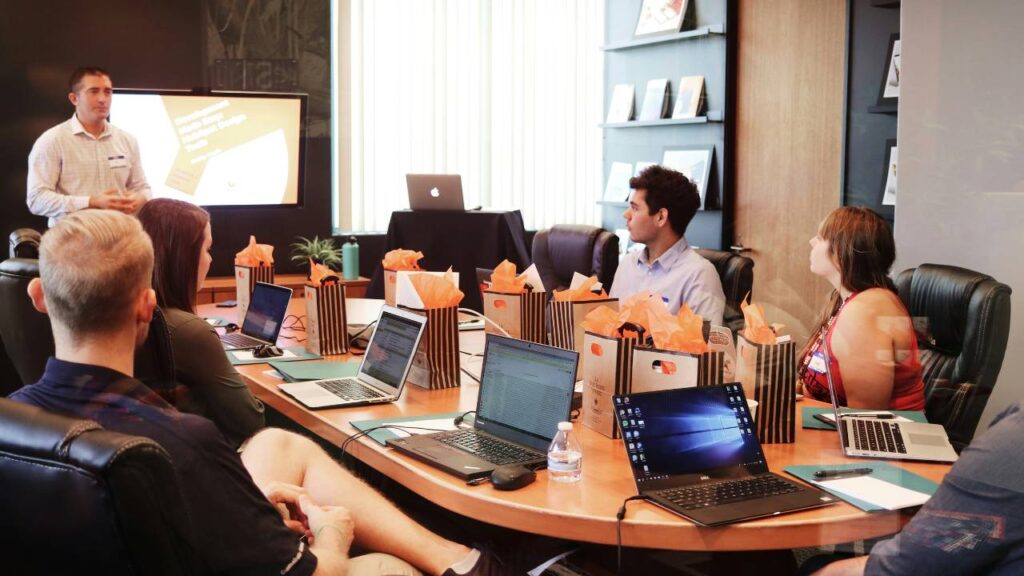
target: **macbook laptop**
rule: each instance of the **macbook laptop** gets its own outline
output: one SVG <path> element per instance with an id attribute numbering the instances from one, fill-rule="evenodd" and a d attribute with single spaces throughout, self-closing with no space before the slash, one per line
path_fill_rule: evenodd
<path id="1" fill-rule="evenodd" d="M 835 420 L 839 433 L 841 448 L 846 456 L 886 459 L 916 460 L 942 462 L 955 462 L 958 456 L 948 439 L 945 429 L 939 424 L 899 421 L 862 415 L 858 417 L 858 413 L 841 413 L 834 389 L 829 352 L 823 347 L 825 371 Z"/>
<path id="2" fill-rule="evenodd" d="M 467 480 L 489 475 L 496 467 L 508 464 L 520 464 L 536 469 L 546 466 L 546 451 L 557 431 L 558 422 L 569 421 L 576 374 L 577 352 L 487 333 L 475 419 L 471 428 L 387 440 L 388 445 L 405 454 Z"/>
<path id="3" fill-rule="evenodd" d="M 280 384 L 279 389 L 310 409 L 320 409 L 393 402 L 399 398 L 426 324 L 426 317 L 389 306 L 383 306 L 381 310 L 358 371 L 355 378 L 339 378 Z"/>
<path id="4" fill-rule="evenodd" d="M 292 294 L 292 289 L 272 284 L 256 282 L 240 332 L 233 332 L 220 335 L 221 342 L 226 350 L 236 350 L 253 349 L 265 345 L 274 345 L 280 332 Z"/>
<path id="5" fill-rule="evenodd" d="M 836 501 L 833 497 L 815 488 L 800 484 L 770 472 L 740 384 L 731 384 L 612 396 L 617 420 L 639 494 L 654 503 L 704 526 L 712 526 L 828 505 Z"/>
<path id="6" fill-rule="evenodd" d="M 434 174 L 407 174 L 406 176 L 410 208 L 414 210 L 434 210 L 465 211 L 460 175 Z"/>

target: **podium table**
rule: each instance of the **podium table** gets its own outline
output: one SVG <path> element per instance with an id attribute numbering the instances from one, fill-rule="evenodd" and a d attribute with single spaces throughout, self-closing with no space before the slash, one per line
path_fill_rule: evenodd
<path id="1" fill-rule="evenodd" d="M 524 224 L 520 211 L 415 211 L 405 210 L 392 212 L 386 238 L 386 251 L 402 248 L 421 251 L 424 255 L 419 266 L 425 270 L 438 271 L 447 270 L 450 265 L 460 275 L 460 288 L 465 294 L 462 306 L 482 312 L 482 300 L 475 272 L 476 268 L 493 268 L 505 259 L 515 263 L 520 272 L 531 263 L 530 253 L 526 245 Z M 367 293 L 370 298 L 384 298 L 383 269 L 379 265 L 374 272 Z"/>

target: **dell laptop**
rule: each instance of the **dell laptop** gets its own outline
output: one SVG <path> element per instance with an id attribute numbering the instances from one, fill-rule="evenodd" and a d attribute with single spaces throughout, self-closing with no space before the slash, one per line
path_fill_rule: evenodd
<path id="1" fill-rule="evenodd" d="M 237 350 L 254 349 L 264 345 L 274 345 L 280 332 L 292 294 L 292 289 L 272 284 L 256 282 L 240 332 L 233 332 L 220 335 L 221 342 L 226 350 Z"/>
<path id="2" fill-rule="evenodd" d="M 461 175 L 435 174 L 407 174 L 406 176 L 410 208 L 414 210 L 432 210 L 465 211 L 461 179 Z"/>
<path id="3" fill-rule="evenodd" d="M 656 504 L 704 526 L 713 526 L 829 505 L 836 501 L 833 497 L 815 488 L 797 483 L 770 472 L 740 383 L 613 396 L 615 414 L 639 495 Z"/>
<path id="4" fill-rule="evenodd" d="M 840 413 L 834 388 L 829 353 L 823 346 L 825 370 L 836 426 L 839 432 L 841 448 L 846 456 L 885 459 L 914 460 L 941 462 L 955 462 L 958 456 L 948 439 L 946 431 L 940 424 L 900 421 L 860 415 L 856 412 Z"/>
<path id="5" fill-rule="evenodd" d="M 546 466 L 546 452 L 557 430 L 558 422 L 569 421 L 576 375 L 577 352 L 487 333 L 475 419 L 471 428 L 387 440 L 388 445 L 405 454 L 467 480 L 489 475 L 497 466 L 517 463 L 535 469 Z"/>
<path id="6" fill-rule="evenodd" d="M 311 410 L 393 402 L 399 398 L 426 324 L 426 317 L 390 306 L 383 306 L 368 344 L 357 374 L 355 378 L 339 378 L 280 384 L 279 389 Z"/>

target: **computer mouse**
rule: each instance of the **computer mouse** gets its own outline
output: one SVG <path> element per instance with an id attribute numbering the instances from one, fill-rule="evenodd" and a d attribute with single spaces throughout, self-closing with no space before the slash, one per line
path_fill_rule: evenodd
<path id="1" fill-rule="evenodd" d="M 253 356 L 257 358 L 266 358 L 282 356 L 284 352 L 275 345 L 263 345 L 253 350 Z"/>
<path id="2" fill-rule="evenodd" d="M 518 489 L 526 486 L 532 483 L 536 478 L 536 473 L 532 470 L 524 466 L 518 465 L 509 465 L 507 466 L 501 466 L 492 471 L 490 478 L 492 484 L 495 489 L 508 491 Z"/>

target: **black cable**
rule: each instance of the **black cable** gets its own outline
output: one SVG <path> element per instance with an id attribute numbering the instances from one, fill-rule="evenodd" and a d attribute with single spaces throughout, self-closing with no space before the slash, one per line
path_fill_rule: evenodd
<path id="1" fill-rule="evenodd" d="M 460 365 L 460 371 L 464 373 L 477 383 L 480 384 L 480 379 L 476 376 L 470 372 L 464 367 Z"/>
<path id="2" fill-rule="evenodd" d="M 471 414 L 476 414 L 476 410 L 471 410 L 465 412 L 454 418 L 454 424 L 456 427 L 460 427 L 467 416 Z"/>
<path id="3" fill-rule="evenodd" d="M 365 436 L 369 436 L 371 432 L 384 429 L 388 430 L 393 429 L 401 430 L 411 434 L 410 430 L 425 430 L 433 432 L 441 432 L 446 431 L 441 429 L 421 427 L 409 425 L 405 426 L 392 424 L 386 424 L 372 427 L 365 430 L 362 430 L 344 440 L 340 446 L 342 454 L 343 463 L 345 467 L 351 469 L 352 467 L 347 464 L 345 460 L 346 456 L 351 456 L 347 450 L 349 444 Z"/>
<path id="4" fill-rule="evenodd" d="M 357 343 L 366 331 L 373 327 L 377 321 L 375 320 L 365 326 L 355 334 L 349 336 L 349 351 L 352 356 L 361 356 L 365 354 L 366 347 L 368 346 L 369 342 L 367 341 L 365 346 L 358 345 Z"/>
<path id="5" fill-rule="evenodd" d="M 297 331 L 306 331 L 304 323 L 305 315 L 300 316 L 296 315 L 287 315 L 282 321 L 282 328 Z M 289 319 L 293 319 L 292 324 L 287 324 Z"/>
<path id="6" fill-rule="evenodd" d="M 647 497 L 640 495 L 635 495 L 626 498 L 616 515 L 617 543 L 617 569 L 616 574 L 621 574 L 622 556 L 622 546 L 621 525 L 626 513 L 626 507 L 627 503 L 633 500 L 643 500 Z"/>

